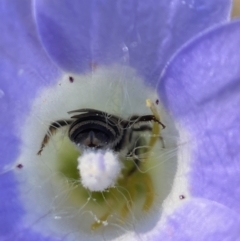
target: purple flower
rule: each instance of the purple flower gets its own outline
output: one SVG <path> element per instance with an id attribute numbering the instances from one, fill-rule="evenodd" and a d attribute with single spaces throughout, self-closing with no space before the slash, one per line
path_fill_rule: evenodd
<path id="1" fill-rule="evenodd" d="M 239 240 L 240 234 L 239 201 L 240 196 L 239 153 L 239 117 L 240 59 L 238 51 L 240 39 L 240 22 L 221 23 L 228 20 L 230 3 L 222 0 L 196 2 L 191 0 L 179 1 L 74 1 L 35 1 L 31 7 L 29 1 L 11 1 L 3 0 L 0 6 L 1 21 L 0 26 L 2 36 L 0 40 L 0 108 L 1 112 L 0 179 L 1 196 L 0 201 L 0 240 L 101 240 L 174 240 L 178 241 L 223 240 L 232 241 Z M 149 144 L 156 154 L 145 154 L 146 161 L 161 161 L 156 167 L 150 163 L 150 175 L 134 170 L 137 177 L 123 173 L 123 186 L 127 192 L 118 187 L 109 195 L 104 192 L 95 194 L 80 188 L 76 181 L 79 175 L 75 166 L 78 156 L 66 137 L 66 126 L 71 120 L 67 111 L 92 107 L 113 114 L 116 108 L 123 121 L 136 110 L 143 109 L 138 115 L 145 115 L 150 110 L 142 101 L 149 97 L 163 108 L 160 114 L 166 127 L 162 134 L 165 145 L 158 140 L 157 145 Z M 42 141 L 51 123 L 62 118 L 62 124 L 54 127 L 57 132 L 46 143 Z M 159 99 L 152 93 L 151 89 L 157 90 Z M 214 25 L 212 29 L 200 34 L 205 29 Z M 107 218 L 101 218 L 102 208 Z M 152 115 L 158 116 L 153 106 Z M 142 186 L 136 189 L 139 179 Z M 137 147 L 145 146 L 141 142 Z M 117 159 L 113 153 L 113 162 Z M 142 203 L 150 205 L 146 208 Z"/>

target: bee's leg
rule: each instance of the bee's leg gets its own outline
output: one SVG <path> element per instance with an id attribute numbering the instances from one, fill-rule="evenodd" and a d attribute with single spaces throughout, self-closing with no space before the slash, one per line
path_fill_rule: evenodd
<path id="1" fill-rule="evenodd" d="M 160 124 L 163 130 L 166 126 L 161 122 L 159 118 L 154 115 L 145 115 L 143 116 L 132 116 L 129 121 L 128 124 L 129 125 L 131 126 L 132 125 L 142 122 L 146 122 L 153 121 L 159 124 L 159 126 Z"/>
<path id="2" fill-rule="evenodd" d="M 58 129 L 59 128 L 63 127 L 64 126 L 68 125 L 72 123 L 72 120 L 61 120 L 51 123 L 47 132 L 43 139 L 42 144 L 41 142 L 41 147 L 37 154 L 37 155 L 41 155 L 41 153 L 48 142 L 51 136 L 51 135 L 55 134 L 55 133 Z"/>
<path id="3" fill-rule="evenodd" d="M 141 131 L 143 132 L 146 131 L 150 131 L 151 132 L 152 131 L 152 127 L 148 125 L 143 125 L 139 127 L 134 127 L 133 126 L 132 131 L 138 132 L 142 132 Z"/>

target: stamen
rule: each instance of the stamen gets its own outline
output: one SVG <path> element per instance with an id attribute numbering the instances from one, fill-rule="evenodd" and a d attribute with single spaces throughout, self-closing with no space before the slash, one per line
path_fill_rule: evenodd
<path id="1" fill-rule="evenodd" d="M 99 219 L 91 225 L 91 230 L 95 230 L 100 227 L 106 223 L 108 218 L 111 214 L 111 211 L 110 211 L 105 214 Z"/>
<path id="2" fill-rule="evenodd" d="M 151 150 L 152 150 L 160 135 L 160 128 L 159 123 L 155 122 L 153 122 L 152 134 L 149 142 L 149 154 Z M 160 117 L 154 104 L 150 99 L 147 99 L 146 102 L 146 106 L 149 107 L 153 114 L 160 123 Z"/>
<path id="3" fill-rule="evenodd" d="M 154 197 L 155 192 L 154 194 L 154 192 L 153 183 L 151 178 L 149 174 L 148 173 L 144 173 L 146 174 L 142 175 L 143 177 L 142 181 L 144 184 L 146 191 L 146 197 L 145 202 L 143 206 L 143 209 L 144 211 L 148 211 L 151 207 L 153 203 Z"/>

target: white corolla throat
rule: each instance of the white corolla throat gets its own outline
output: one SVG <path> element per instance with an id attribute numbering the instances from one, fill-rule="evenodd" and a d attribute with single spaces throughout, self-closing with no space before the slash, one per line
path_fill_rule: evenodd
<path id="1" fill-rule="evenodd" d="M 181 144 L 187 142 L 176 124 L 162 106 L 159 98 L 154 89 L 147 86 L 143 79 L 133 68 L 116 64 L 109 66 L 99 66 L 93 70 L 82 74 L 64 73 L 54 85 L 40 91 L 32 103 L 31 109 L 25 123 L 20 124 L 22 128 L 20 136 L 22 143 L 19 157 L 15 165 L 16 176 L 19 181 L 19 195 L 25 211 L 22 220 L 26 229 L 30 227 L 35 231 L 47 236 L 54 234 L 56 239 L 70 241 L 77 240 L 82 241 L 89 240 L 94 241 L 103 240 L 149 240 L 156 230 L 161 226 L 165 216 L 171 213 L 173 209 L 182 203 L 189 195 L 186 177 L 188 172 L 188 146 Z M 78 147 L 83 143 L 87 143 L 83 137 L 89 137 L 88 133 L 93 131 L 97 135 L 92 144 L 94 148 L 85 145 L 83 149 Z M 96 110 L 96 115 L 77 111 L 81 109 Z M 81 116 L 92 116 L 81 122 Z M 159 118 L 166 127 L 159 125 Z M 92 122 L 93 118 L 95 124 L 94 129 Z M 140 232 L 142 237 L 137 237 Z"/>
<path id="2" fill-rule="evenodd" d="M 121 169 L 121 165 L 119 161 L 118 156 L 110 150 L 88 150 L 84 151 L 82 155 L 78 157 L 78 165 L 77 167 L 80 173 L 81 178 L 81 182 L 83 186 L 91 191 L 103 191 L 110 187 L 114 186 L 116 180 L 120 173 Z"/>

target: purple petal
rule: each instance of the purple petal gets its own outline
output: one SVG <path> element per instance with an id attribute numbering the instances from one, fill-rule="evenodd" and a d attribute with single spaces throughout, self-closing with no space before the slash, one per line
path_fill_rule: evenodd
<path id="1" fill-rule="evenodd" d="M 219 240 L 223 241 L 235 241 L 239 240 L 240 234 L 240 219 L 239 214 L 234 213 L 231 209 L 212 201 L 197 198 L 186 202 L 185 204 L 169 217 L 166 224 L 162 230 L 160 230 L 160 233 L 156 233 L 155 237 L 149 240 L 180 241 L 215 241 Z"/>
<path id="2" fill-rule="evenodd" d="M 11 234 L 13 229 L 17 228 L 21 223 L 20 217 L 24 211 L 21 207 L 19 201 L 16 181 L 14 175 L 10 171 L 12 163 L 16 160 L 19 150 L 20 141 L 19 140 L 19 130 L 29 110 L 30 104 L 37 92 L 44 86 L 52 84 L 60 73 L 58 69 L 52 63 L 46 55 L 38 40 L 31 13 L 31 2 L 27 0 L 19 2 L 18 0 L 12 1 L 2 0 L 0 6 L 0 13 L 1 17 L 0 26 L 1 33 L 0 50 L 0 110 L 1 114 L 0 123 L 1 128 L 0 135 L 1 142 L 0 149 L 0 191 L 1 195 L 0 202 L 0 235 L 6 236 Z"/>
<path id="3" fill-rule="evenodd" d="M 43 86 L 51 84 L 59 73 L 57 69 L 46 56 L 36 36 L 36 32 L 31 17 L 31 7 L 28 0 L 20 4 L 17 0 L 10 3 L 6 1 L 1 2 L 0 12 L 2 20 L 0 24 L 1 33 L 2 31 L 0 46 L 0 88 L 1 92 L 0 96 L 1 100 L 0 105 L 0 109 L 3 114 L 1 116 L 0 123 L 2 127 L 1 136 L 4 141 L 1 143 L 0 150 L 1 155 L 3 155 L 1 159 L 1 166 L 8 164 L 10 160 L 14 160 L 16 156 L 16 147 L 18 139 L 17 139 L 16 135 L 9 136 L 9 131 L 16 132 L 13 122 L 15 118 L 21 121 L 21 119 L 28 111 L 30 101 L 35 95 L 37 90 Z"/>
<path id="4" fill-rule="evenodd" d="M 193 195 L 216 201 L 240 212 L 240 161 L 240 127 L 239 123 L 240 117 L 240 56 L 239 52 L 240 34 L 240 22 L 238 21 L 218 28 L 198 38 L 185 47 L 171 62 L 165 72 L 160 82 L 159 89 L 163 101 L 176 120 L 178 120 L 182 125 L 190 134 L 192 138 L 189 143 L 189 148 L 193 146 L 192 155 L 192 163 L 190 177 L 190 188 Z"/>
<path id="5" fill-rule="evenodd" d="M 208 27 L 220 22 L 225 21 L 229 15 L 231 1 L 221 0 L 210 1 L 206 0 L 195 1 L 189 0 L 181 1 L 177 0 L 167 1 L 148 1 L 126 0 L 122 1 L 102 0 L 95 1 L 83 0 L 62 1 L 54 0 L 50 1 L 46 0 L 35 1 L 36 18 L 42 42 L 50 55 L 60 67 L 69 71 L 77 72 L 90 69 L 91 65 L 108 64 L 113 62 L 126 63 L 134 67 L 150 82 L 156 82 L 162 69 L 171 55 L 184 43 L 194 35 Z"/>
<path id="6" fill-rule="evenodd" d="M 17 139 L 16 135 L 9 136 L 9 131 L 16 131 L 14 128 L 15 118 L 20 121 L 29 110 L 29 106 L 36 93 L 41 87 L 49 85 L 53 83 L 59 75 L 60 73 L 53 63 L 48 59 L 42 47 L 37 38 L 35 28 L 31 14 L 31 7 L 29 1 L 25 0 L 20 3 L 16 0 L 11 1 L 3 0 L 0 6 L 0 13 L 2 21 L 0 23 L 0 27 L 2 34 L 1 36 L 0 49 L 0 105 L 1 114 L 0 125 L 5 128 L 1 131 L 1 138 L 6 141 L 1 143 L 0 152 L 2 156 L 1 161 L 1 165 L 9 163 L 9 160 L 14 160 L 16 156 L 16 147 L 18 139 Z"/>

